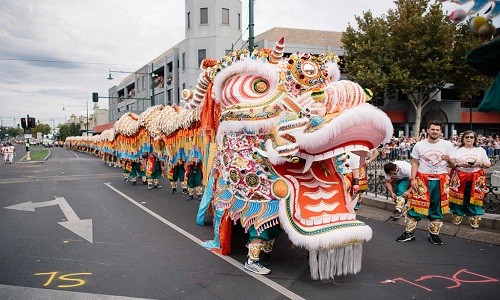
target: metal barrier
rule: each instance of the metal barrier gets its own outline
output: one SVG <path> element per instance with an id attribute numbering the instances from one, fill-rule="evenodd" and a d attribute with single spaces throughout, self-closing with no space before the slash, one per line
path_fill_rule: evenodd
<path id="1" fill-rule="evenodd" d="M 389 197 L 385 183 L 385 174 L 383 170 L 383 165 L 391 160 L 377 160 L 368 164 L 366 170 L 368 181 L 368 188 L 365 194 L 371 193 L 376 197 L 381 197 L 387 199 L 388 201 Z M 487 180 L 487 184 L 485 188 L 485 197 L 483 206 L 486 212 L 491 213 L 500 214 L 500 186 L 493 186 L 491 180 Z M 500 161 L 500 159 L 497 155 L 497 157 L 491 158 L 492 168 Z"/>

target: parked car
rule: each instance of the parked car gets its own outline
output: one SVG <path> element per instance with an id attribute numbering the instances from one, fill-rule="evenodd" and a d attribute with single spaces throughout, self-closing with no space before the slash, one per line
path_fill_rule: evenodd
<path id="1" fill-rule="evenodd" d="M 54 141 L 51 139 L 43 139 L 42 144 L 42 146 L 47 147 L 52 147 L 54 145 Z"/>

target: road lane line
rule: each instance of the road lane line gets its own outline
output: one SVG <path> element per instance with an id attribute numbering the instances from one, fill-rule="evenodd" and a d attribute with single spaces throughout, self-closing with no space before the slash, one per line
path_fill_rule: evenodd
<path id="1" fill-rule="evenodd" d="M 122 296 L 99 294 L 95 294 L 80 292 L 58 290 L 54 290 L 45 288 L 39 288 L 16 286 L 6 285 L 0 284 L 0 295 L 2 299 L 40 299 L 63 300 L 71 299 L 76 300 L 122 300 L 143 299 L 147 298 L 137 298 Z"/>
<path id="2" fill-rule="evenodd" d="M 305 299 L 300 296 L 262 275 L 244 271 L 244 267 L 241 263 L 234 259 L 228 256 L 223 255 L 211 251 L 211 252 L 224 260 L 232 265 L 245 272 L 246 274 L 251 276 L 290 299 Z M 160 221 L 178 232 L 191 240 L 197 244 L 201 247 L 203 247 L 199 244 L 203 241 L 171 222 L 167 220 L 148 208 L 144 206 L 135 200 L 114 187 L 109 183 L 103 183 L 117 193 L 135 205 L 151 215 Z"/>
<path id="3" fill-rule="evenodd" d="M 73 154 L 79 159 L 80 157 L 74 152 L 70 150 L 69 152 Z"/>

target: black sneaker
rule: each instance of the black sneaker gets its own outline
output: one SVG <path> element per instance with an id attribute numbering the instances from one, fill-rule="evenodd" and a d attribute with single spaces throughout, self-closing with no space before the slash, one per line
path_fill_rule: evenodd
<path id="1" fill-rule="evenodd" d="M 189 201 L 193 200 L 193 195 L 190 195 L 187 199 L 187 201 Z"/>
<path id="2" fill-rule="evenodd" d="M 172 189 L 172 194 L 176 194 L 177 193 L 177 189 L 175 188 Z"/>
<path id="3" fill-rule="evenodd" d="M 148 184 L 145 180 L 144 182 L 143 180 L 142 185 L 147 185 Z"/>
<path id="4" fill-rule="evenodd" d="M 415 236 L 413 232 L 410 233 L 405 231 L 401 236 L 396 239 L 396 241 L 401 242 L 403 242 L 415 240 Z"/>
<path id="5" fill-rule="evenodd" d="M 443 243 L 439 236 L 435 234 L 429 234 L 429 238 L 428 240 L 435 245 L 443 245 Z"/>
<path id="6" fill-rule="evenodd" d="M 187 189 L 183 189 L 182 192 L 184 194 L 188 194 L 188 190 Z"/>
<path id="7" fill-rule="evenodd" d="M 403 212 L 396 210 L 395 210 L 391 216 L 391 218 L 392 218 L 396 220 L 400 218 L 403 214 Z"/>
<path id="8" fill-rule="evenodd" d="M 138 184 L 134 181 L 133 183 L 132 181 L 132 186 L 134 186 Z"/>

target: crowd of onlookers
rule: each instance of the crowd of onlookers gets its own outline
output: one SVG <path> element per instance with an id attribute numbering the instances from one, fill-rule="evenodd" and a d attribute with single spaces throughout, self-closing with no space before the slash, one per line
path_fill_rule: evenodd
<path id="1" fill-rule="evenodd" d="M 378 150 L 379 152 L 378 160 L 387 160 L 410 159 L 410 154 L 415 143 L 428 137 L 423 131 L 418 137 L 409 137 L 405 136 L 397 138 L 393 137 L 390 142 L 379 146 Z M 478 136 L 478 145 L 484 148 L 489 158 L 500 157 L 500 134 L 484 136 L 480 134 Z M 452 135 L 449 139 L 455 146 L 459 146 L 462 134 Z"/>

